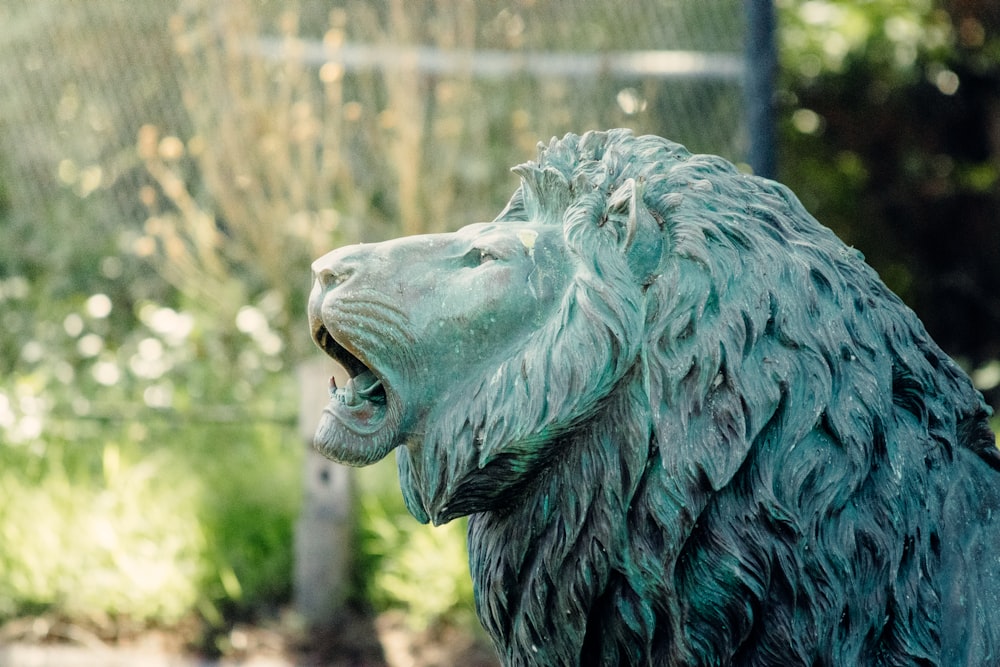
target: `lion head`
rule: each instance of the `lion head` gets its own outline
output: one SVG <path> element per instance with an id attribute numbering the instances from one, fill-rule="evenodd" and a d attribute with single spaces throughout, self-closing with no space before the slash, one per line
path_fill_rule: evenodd
<path id="1" fill-rule="evenodd" d="M 471 514 L 469 542 L 479 616 L 510 664 L 728 664 L 739 656 L 749 664 L 862 664 L 887 655 L 904 662 L 941 654 L 943 631 L 941 568 L 945 519 L 963 513 L 944 502 L 949 476 L 958 475 L 1000 507 L 992 470 L 997 458 L 982 399 L 954 363 L 932 342 L 915 316 L 886 288 L 859 255 L 814 220 L 783 185 L 741 173 L 722 158 L 693 154 L 674 142 L 620 130 L 570 135 L 540 147 L 538 159 L 514 169 L 522 183 L 496 220 L 441 234 L 342 248 L 317 260 L 309 311 L 314 338 L 352 377 L 345 387 L 334 387 L 315 441 L 321 452 L 347 464 L 369 464 L 396 449 L 407 508 L 420 520 L 438 523 Z M 1000 637 L 983 632 L 980 644 L 999 651 Z"/>
<path id="2" fill-rule="evenodd" d="M 574 202 L 567 197 L 558 211 L 525 187 L 495 222 L 470 225 L 454 233 L 419 236 L 337 250 L 317 260 L 310 309 L 314 339 L 353 376 L 344 388 L 334 388 L 316 438 L 317 447 L 330 458 L 352 464 L 373 463 L 401 444 L 400 462 L 407 504 L 418 518 L 440 523 L 461 515 L 492 509 L 512 500 L 553 455 L 551 444 L 591 416 L 634 363 L 643 343 L 645 290 L 662 255 L 663 235 L 658 222 L 638 202 L 643 185 L 625 178 L 610 191 L 611 177 L 595 173 L 588 179 L 576 178 Z M 548 188 L 545 178 L 563 178 L 551 171 L 538 173 L 538 188 Z M 527 166 L 520 171 L 527 180 L 536 176 Z M 552 194 L 570 193 L 568 181 Z"/>

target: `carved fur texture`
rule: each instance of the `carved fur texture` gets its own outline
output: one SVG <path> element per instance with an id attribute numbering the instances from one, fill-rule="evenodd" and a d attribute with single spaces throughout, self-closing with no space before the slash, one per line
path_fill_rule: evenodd
<path id="1" fill-rule="evenodd" d="M 469 546 L 478 612 L 506 665 L 743 665 L 747 666 L 1000 665 L 1000 456 L 987 423 L 989 410 L 964 373 L 934 344 L 917 318 L 852 250 L 810 216 L 786 187 L 739 171 L 720 157 L 693 154 L 674 142 L 617 130 L 567 136 L 540 147 L 538 159 L 515 169 L 523 181 L 496 224 L 543 224 L 558 227 L 570 271 L 563 294 L 532 330 L 515 334 L 502 358 L 475 367 L 431 409 L 398 451 L 401 482 L 409 508 L 419 519 L 439 522 L 470 514 Z"/>

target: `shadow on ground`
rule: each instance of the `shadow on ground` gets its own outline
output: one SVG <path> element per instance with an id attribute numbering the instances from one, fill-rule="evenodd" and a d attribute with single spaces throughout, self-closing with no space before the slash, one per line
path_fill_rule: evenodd
<path id="1" fill-rule="evenodd" d="M 402 612 L 389 612 L 376 616 L 349 610 L 324 627 L 305 630 L 290 614 L 255 624 L 237 624 L 224 633 L 216 633 L 207 645 L 204 639 L 193 641 L 191 632 L 152 630 L 123 634 L 118 637 L 103 637 L 77 625 L 46 617 L 17 619 L 0 627 L 0 664 L 4 667 L 456 667 L 497 667 L 499 663 L 492 648 L 481 634 L 457 626 L 443 625 L 420 631 L 410 629 Z"/>

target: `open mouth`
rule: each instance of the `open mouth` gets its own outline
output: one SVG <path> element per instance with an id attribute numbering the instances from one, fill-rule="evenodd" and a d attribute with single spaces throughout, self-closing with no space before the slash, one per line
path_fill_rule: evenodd
<path id="1" fill-rule="evenodd" d="M 327 458 L 345 464 L 359 466 L 373 464 L 386 456 L 399 444 L 402 415 L 402 403 L 397 393 L 392 391 L 383 374 L 365 357 L 364 352 L 353 347 L 349 335 L 333 332 L 316 316 L 313 321 L 313 337 L 317 345 L 346 370 L 349 379 L 340 386 L 332 377 L 329 386 L 330 400 L 324 408 L 313 441 L 314 447 Z"/>
<path id="2" fill-rule="evenodd" d="M 329 388 L 332 407 L 337 408 L 335 412 L 348 427 L 352 424 L 366 431 L 368 427 L 377 426 L 373 421 L 384 415 L 387 397 L 382 379 L 370 368 L 356 356 L 335 340 L 326 327 L 321 325 L 313 335 L 318 346 L 345 369 L 349 378 L 342 388 L 338 386 L 335 378 L 331 376 Z"/>

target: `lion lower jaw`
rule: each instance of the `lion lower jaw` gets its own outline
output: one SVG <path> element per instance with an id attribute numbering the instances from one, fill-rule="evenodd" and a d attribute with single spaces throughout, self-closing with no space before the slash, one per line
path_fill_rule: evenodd
<path id="1" fill-rule="evenodd" d="M 370 434 L 357 433 L 345 428 L 343 422 L 331 411 L 332 403 L 324 410 L 312 444 L 324 457 L 339 463 L 352 466 L 368 466 L 384 458 L 397 446 L 396 437 L 396 429 L 386 425 Z"/>
<path id="2" fill-rule="evenodd" d="M 340 463 L 353 466 L 364 466 L 372 464 L 384 458 L 401 443 L 402 409 L 398 398 L 394 393 L 386 391 L 381 381 L 371 372 L 363 372 L 338 389 L 332 384 L 330 401 L 323 410 L 313 441 L 314 447 L 327 458 Z"/>

